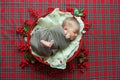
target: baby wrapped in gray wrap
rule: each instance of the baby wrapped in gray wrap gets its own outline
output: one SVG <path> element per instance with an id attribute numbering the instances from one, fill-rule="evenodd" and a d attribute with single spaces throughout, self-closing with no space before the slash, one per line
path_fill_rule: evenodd
<path id="1" fill-rule="evenodd" d="M 33 34 L 32 35 L 30 40 L 30 44 L 33 51 L 35 52 L 40 56 L 47 56 L 45 57 L 53 55 L 59 50 L 66 48 L 70 42 L 70 40 L 65 38 L 65 35 L 64 30 L 62 26 L 53 26 L 55 27 L 47 28 L 41 28 L 38 30 Z M 51 48 L 49 48 L 40 43 L 41 40 L 49 41 L 54 40 L 54 43 Z"/>

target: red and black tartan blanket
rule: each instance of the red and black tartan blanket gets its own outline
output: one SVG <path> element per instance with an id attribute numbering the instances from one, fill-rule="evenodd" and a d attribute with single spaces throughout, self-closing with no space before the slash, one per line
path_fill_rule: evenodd
<path id="1" fill-rule="evenodd" d="M 120 5 L 120 1 L 118 0 L 94 0 L 96 1 L 90 0 L 69 0 L 65 1 L 61 0 L 54 0 L 56 1 L 50 0 L 26 0 L 28 1 L 20 0 L 19 1 L 13 0 L 1 0 L 0 5 L 0 34 L 0 79 L 4 80 L 11 79 L 28 79 L 26 80 L 33 79 L 50 79 L 50 75 L 54 77 L 51 79 L 62 79 L 89 80 L 95 80 L 93 79 L 100 80 L 119 80 L 120 78 L 120 68 L 119 70 L 120 64 L 120 58 L 119 60 L 120 55 L 120 51 L 119 47 L 120 43 L 120 36 L 119 38 L 120 31 L 120 27 L 119 29 L 120 23 L 120 9 L 119 11 Z M 22 25 L 26 21 L 24 20 L 29 20 L 29 15 L 30 17 L 28 10 L 32 8 L 33 8 L 42 12 L 38 14 L 41 16 L 44 15 L 49 7 L 53 7 L 54 8 L 58 7 L 62 10 L 64 10 L 68 7 L 73 8 L 83 8 L 88 11 L 87 12 L 87 16 L 88 22 L 92 24 L 92 25 L 87 35 L 84 35 L 83 40 L 85 45 L 83 46 L 89 50 L 89 57 L 88 55 L 89 60 L 88 65 L 88 70 L 84 72 L 86 73 L 82 73 L 78 70 L 77 66 L 74 66 L 74 70 L 70 72 L 64 73 L 59 74 L 53 75 L 57 72 L 52 71 L 51 74 L 47 70 L 52 70 L 48 67 L 44 68 L 45 70 L 46 71 L 40 72 L 41 69 L 36 69 L 36 71 L 33 71 L 34 66 L 30 65 L 29 65 L 23 69 L 22 70 L 20 66 L 19 68 L 19 64 L 22 58 L 23 58 L 21 52 L 17 51 L 17 47 L 21 41 L 23 41 L 22 37 L 17 35 L 16 32 L 17 28 Z M 70 62 L 75 63 L 77 62 L 77 58 L 76 58 Z M 67 67 L 71 67 L 69 69 L 73 67 L 69 66 Z"/>

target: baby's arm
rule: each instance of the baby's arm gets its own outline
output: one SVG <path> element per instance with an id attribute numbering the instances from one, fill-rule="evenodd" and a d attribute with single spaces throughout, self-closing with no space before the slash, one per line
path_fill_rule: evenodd
<path id="1" fill-rule="evenodd" d="M 42 43 L 45 47 L 52 48 L 50 47 L 54 44 L 54 40 L 51 40 L 50 42 L 43 40 L 41 40 L 40 43 Z"/>

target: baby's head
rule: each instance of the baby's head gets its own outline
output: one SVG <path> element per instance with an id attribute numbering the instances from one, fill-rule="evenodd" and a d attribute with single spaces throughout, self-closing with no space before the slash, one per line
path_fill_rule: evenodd
<path id="1" fill-rule="evenodd" d="M 77 36 L 79 33 L 80 27 L 79 23 L 75 17 L 69 17 L 67 18 L 63 21 L 63 22 L 62 26 L 65 32 L 66 39 L 67 38 L 71 39 L 69 40 L 74 40 Z"/>

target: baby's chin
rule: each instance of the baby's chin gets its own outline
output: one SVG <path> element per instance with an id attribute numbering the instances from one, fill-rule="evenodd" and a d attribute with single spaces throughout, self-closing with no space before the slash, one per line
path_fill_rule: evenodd
<path id="1" fill-rule="evenodd" d="M 74 37 L 70 37 L 70 40 L 74 40 L 78 37 L 76 36 L 72 36 Z"/>
<path id="2" fill-rule="evenodd" d="M 71 41 L 75 39 L 76 38 L 70 38 Z"/>
<path id="3" fill-rule="evenodd" d="M 71 40 L 71 41 L 75 39 L 77 37 L 70 37 L 70 35 L 66 35 L 65 38 Z"/>

